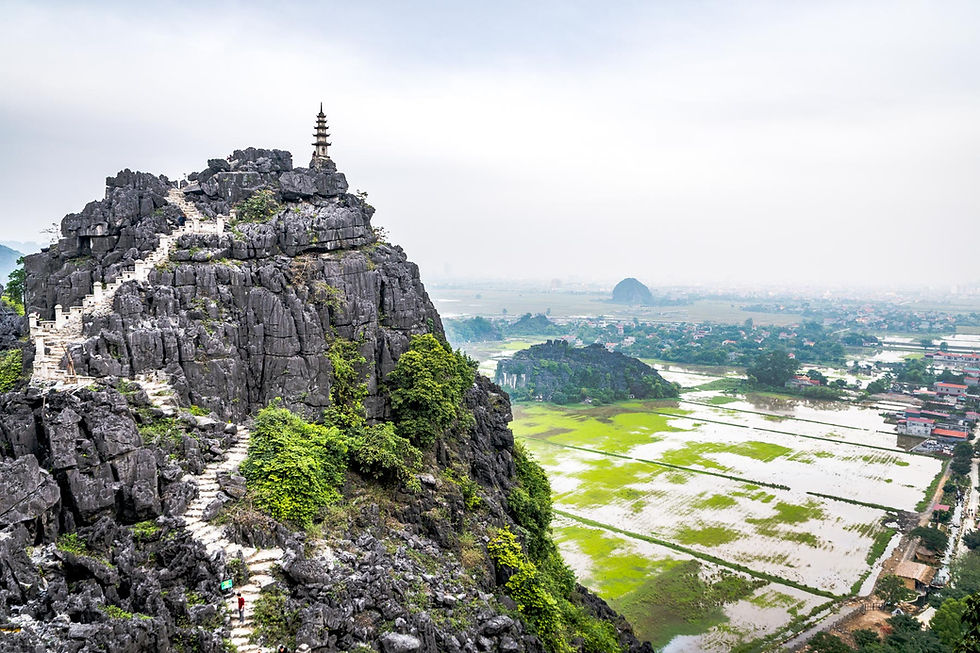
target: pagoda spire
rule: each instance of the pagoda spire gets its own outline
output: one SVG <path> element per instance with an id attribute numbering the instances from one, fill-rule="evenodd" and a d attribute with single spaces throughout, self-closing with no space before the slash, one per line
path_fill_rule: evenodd
<path id="1" fill-rule="evenodd" d="M 328 148 L 331 144 L 328 140 L 330 135 L 326 117 L 323 111 L 323 106 L 321 101 L 320 106 L 320 110 L 316 117 L 315 132 L 313 135 L 315 139 L 314 145 L 314 151 L 310 166 L 312 168 L 336 168 L 328 154 Z"/>

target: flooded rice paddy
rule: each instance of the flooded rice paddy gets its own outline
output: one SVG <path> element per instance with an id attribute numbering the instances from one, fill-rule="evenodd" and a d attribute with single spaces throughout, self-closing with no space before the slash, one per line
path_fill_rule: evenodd
<path id="1" fill-rule="evenodd" d="M 743 643 L 785 633 L 831 597 L 859 591 L 894 532 L 884 525 L 896 511 L 913 511 L 942 465 L 938 459 L 908 453 L 876 408 L 766 396 L 728 396 L 709 385 L 722 377 L 671 366 L 671 378 L 689 389 L 679 400 L 635 401 L 608 406 L 558 406 L 535 403 L 514 406 L 513 431 L 550 474 L 556 511 L 555 534 L 564 557 L 584 582 L 628 616 L 642 636 L 667 652 L 728 651 Z M 678 617 L 653 588 L 687 569 L 696 560 L 703 588 L 728 586 L 727 573 L 753 581 L 743 594 L 729 596 L 708 613 Z"/>

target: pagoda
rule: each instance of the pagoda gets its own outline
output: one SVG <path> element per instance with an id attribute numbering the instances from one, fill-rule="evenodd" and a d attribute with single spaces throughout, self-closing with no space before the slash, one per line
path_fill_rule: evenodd
<path id="1" fill-rule="evenodd" d="M 330 158 L 328 154 L 328 147 L 332 144 L 326 139 L 330 138 L 326 119 L 321 101 L 320 110 L 316 118 L 315 132 L 313 135 L 315 139 L 313 156 L 309 168 L 316 169 L 336 170 L 336 166 Z"/>

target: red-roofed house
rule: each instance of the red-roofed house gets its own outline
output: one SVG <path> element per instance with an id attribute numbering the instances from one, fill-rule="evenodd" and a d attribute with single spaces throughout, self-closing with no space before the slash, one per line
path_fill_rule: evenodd
<path id="1" fill-rule="evenodd" d="M 938 439 L 946 441 L 967 441 L 967 434 L 965 431 L 942 428 L 934 428 L 932 431 L 932 436 Z"/>
<path id="2" fill-rule="evenodd" d="M 786 382 L 785 387 L 790 388 L 799 389 L 822 385 L 818 380 L 812 379 L 806 376 L 797 375 Z"/>
<path id="3" fill-rule="evenodd" d="M 918 417 L 908 417 L 904 422 L 899 422 L 898 428 L 898 432 L 910 435 L 925 436 L 930 436 L 933 432 L 934 424 L 934 420 Z"/>
<path id="4" fill-rule="evenodd" d="M 944 504 L 936 503 L 933 507 L 934 512 L 935 511 L 947 511 L 947 512 L 951 509 L 950 506 Z"/>
<path id="5" fill-rule="evenodd" d="M 962 384 L 958 384 L 943 382 L 935 382 L 934 387 L 935 391 L 940 395 L 952 396 L 957 397 L 965 395 L 968 386 Z"/>

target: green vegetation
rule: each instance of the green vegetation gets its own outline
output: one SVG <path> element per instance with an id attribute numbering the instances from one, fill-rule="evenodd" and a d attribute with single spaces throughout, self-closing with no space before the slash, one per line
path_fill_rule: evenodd
<path id="1" fill-rule="evenodd" d="M 765 585 L 765 581 L 748 579 L 740 575 L 722 571 L 712 582 L 702 578 L 702 564 L 696 560 L 685 560 L 653 577 L 646 579 L 637 590 L 616 603 L 616 608 L 626 614 L 644 635 L 652 637 L 652 644 L 656 647 L 662 647 L 675 636 L 698 634 L 727 620 L 722 608 L 726 604 L 748 597 L 758 588 Z"/>
<path id="2" fill-rule="evenodd" d="M 610 622 L 602 621 L 590 616 L 580 607 L 570 602 L 568 598 L 573 589 L 573 578 L 566 568 L 559 575 L 544 567 L 540 568 L 525 555 L 515 535 L 508 529 L 500 529 L 488 543 L 488 553 L 495 564 L 510 576 L 503 588 L 515 602 L 522 617 L 528 621 L 547 649 L 555 653 L 569 653 L 574 650 L 571 643 L 575 639 L 582 639 L 580 650 L 592 653 L 609 653 L 623 650 L 617 641 L 615 629 Z"/>
<path id="3" fill-rule="evenodd" d="M 248 454 L 241 468 L 256 505 L 274 518 L 305 528 L 311 526 L 313 519 L 323 507 L 338 500 L 346 471 L 347 442 L 338 428 L 309 423 L 275 403 L 258 412 L 251 435 Z"/>
<path id="4" fill-rule="evenodd" d="M 264 591 L 256 601 L 253 614 L 254 627 L 249 641 L 270 647 L 283 645 L 292 651 L 296 646 L 295 638 L 301 624 L 298 610 L 286 610 L 286 597 L 277 589 Z"/>
<path id="5" fill-rule="evenodd" d="M 77 533 L 63 533 L 58 539 L 56 544 L 56 548 L 62 551 L 79 555 L 89 555 L 87 544 L 83 539 L 79 537 Z"/>
<path id="6" fill-rule="evenodd" d="M 563 516 L 583 524 L 603 529 L 613 533 L 619 533 L 634 538 L 663 546 L 715 564 L 719 566 L 742 572 L 756 578 L 800 589 L 815 595 L 835 599 L 840 597 L 830 592 L 771 574 L 752 569 L 677 543 L 623 529 L 559 510 L 554 508 L 555 514 Z"/>
<path id="7" fill-rule="evenodd" d="M 24 374 L 23 365 L 23 355 L 22 350 L 18 348 L 0 352 L 0 393 L 6 392 L 14 388 L 21 380 Z"/>
<path id="8" fill-rule="evenodd" d="M 712 547 L 727 543 L 738 539 L 739 534 L 735 531 L 727 528 L 717 526 L 696 528 L 685 526 L 676 531 L 674 536 L 681 544 L 694 544 L 706 547 Z"/>
<path id="9" fill-rule="evenodd" d="M 100 605 L 98 609 L 111 619 L 119 619 L 128 620 L 136 618 L 143 620 L 149 620 L 153 618 L 148 615 L 140 613 L 131 613 L 115 605 L 108 604 L 110 605 Z"/>
<path id="10" fill-rule="evenodd" d="M 770 386 L 781 387 L 794 375 L 799 365 L 796 359 L 790 358 L 786 351 L 777 349 L 758 355 L 746 369 L 749 378 L 759 383 Z"/>
<path id="11" fill-rule="evenodd" d="M 544 471 L 531 457 L 522 443 L 515 441 L 514 458 L 518 483 L 508 494 L 508 505 L 511 515 L 520 527 L 526 531 L 529 552 L 533 558 L 540 559 L 547 553 L 550 542 L 548 530 L 552 519 L 551 492 L 550 484 Z"/>
<path id="12" fill-rule="evenodd" d="M 593 403 L 608 403 L 628 399 L 676 397 L 679 387 L 664 380 L 656 371 L 640 361 L 618 352 L 611 352 L 599 343 L 578 349 L 565 341 L 548 341 L 516 353 L 512 358 L 498 362 L 496 379 L 501 384 L 507 376 L 522 380 L 514 386 L 508 386 L 512 398 L 519 400 L 538 398 L 558 404 L 576 403 L 588 400 Z"/>
<path id="13" fill-rule="evenodd" d="M 161 529 L 161 527 L 153 521 L 148 520 L 136 523 L 132 527 L 133 534 L 137 540 L 145 541 L 153 538 Z"/>
<path id="14" fill-rule="evenodd" d="M 933 527 L 925 527 L 919 526 L 910 531 L 910 537 L 919 537 L 923 545 L 932 550 L 937 552 L 941 552 L 945 550 L 948 544 L 948 537 L 945 533 L 938 529 Z"/>
<path id="15" fill-rule="evenodd" d="M 889 543 L 897 531 L 893 528 L 886 528 L 879 531 L 875 534 L 873 544 L 866 557 L 866 561 L 868 565 L 873 565 L 883 554 Z"/>
<path id="16" fill-rule="evenodd" d="M 410 349 L 400 356 L 393 371 L 388 376 L 393 414 L 398 434 L 410 440 L 413 445 L 424 448 L 432 444 L 435 438 L 463 417 L 462 399 L 464 393 L 473 385 L 476 363 L 460 353 L 453 351 L 448 344 L 440 342 L 432 334 L 412 335 Z"/>
<path id="17" fill-rule="evenodd" d="M 18 314 L 23 316 L 25 314 L 24 303 L 24 299 L 26 276 L 26 271 L 24 265 L 24 257 L 20 257 L 15 261 L 18 267 L 10 272 L 8 278 L 7 282 L 3 289 L 2 301 L 13 308 Z"/>
<path id="18" fill-rule="evenodd" d="M 266 222 L 281 210 L 281 206 L 276 200 L 276 193 L 271 190 L 265 189 L 257 191 L 236 206 L 236 222 Z"/>
<path id="19" fill-rule="evenodd" d="M 941 481 L 945 473 L 945 468 L 942 468 L 937 474 L 931 482 L 924 493 L 923 499 L 918 502 L 915 507 L 916 511 L 921 512 L 931 505 L 934 497 Z"/>
<path id="20" fill-rule="evenodd" d="M 160 445 L 166 442 L 176 445 L 180 445 L 184 435 L 184 431 L 179 424 L 175 417 L 160 417 L 140 425 L 138 429 L 144 443 L 154 445 Z"/>
<path id="21" fill-rule="evenodd" d="M 905 586 L 902 579 L 892 574 L 884 574 L 878 580 L 875 589 L 875 594 L 882 599 L 885 604 L 894 606 L 904 601 L 909 600 L 916 595 Z"/>
<path id="22" fill-rule="evenodd" d="M 384 481 L 398 481 L 414 490 L 419 490 L 416 475 L 421 465 L 422 453 L 406 438 L 398 434 L 392 423 L 367 424 L 363 401 L 367 394 L 367 387 L 359 370 L 366 362 L 356 343 L 338 338 L 332 344 L 328 352 L 333 370 L 333 382 L 330 389 L 331 406 L 325 411 L 324 422 L 340 430 L 347 440 L 351 467 L 366 477 Z"/>
<path id="23" fill-rule="evenodd" d="M 196 405 L 191 405 L 189 409 L 190 414 L 195 416 L 199 416 L 206 417 L 211 413 L 207 410 Z"/>

